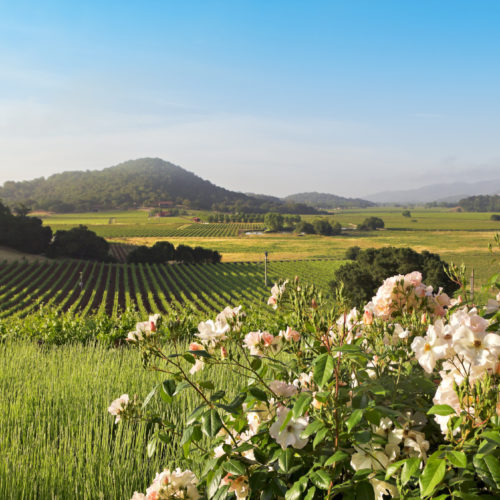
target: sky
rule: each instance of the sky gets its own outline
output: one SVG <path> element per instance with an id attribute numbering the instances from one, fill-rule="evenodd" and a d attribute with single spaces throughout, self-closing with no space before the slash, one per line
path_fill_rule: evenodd
<path id="1" fill-rule="evenodd" d="M 32 179 L 67 170 L 100 169 L 139 157 L 161 157 L 225 188 L 280 196 L 309 190 L 349 196 L 360 196 L 391 189 L 407 189 L 433 183 L 500 178 L 500 2 L 493 0 L 396 0 L 297 1 L 293 0 L 203 0 L 91 1 L 84 2 L 0 0 L 0 182 Z"/>

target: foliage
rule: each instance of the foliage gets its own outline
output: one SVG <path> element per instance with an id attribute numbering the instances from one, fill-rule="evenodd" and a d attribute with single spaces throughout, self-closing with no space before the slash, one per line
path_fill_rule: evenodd
<path id="1" fill-rule="evenodd" d="M 492 214 L 490 218 L 492 220 L 496 221 L 500 221 L 500 214 Z"/>
<path id="2" fill-rule="evenodd" d="M 475 196 L 471 196 L 460 200 L 458 204 L 465 210 L 471 212 L 491 212 L 500 211 L 500 195 L 477 195 Z"/>
<path id="3" fill-rule="evenodd" d="M 347 198 L 331 194 L 325 193 L 309 192 L 311 193 L 299 193 L 287 196 L 284 200 L 298 203 L 302 203 L 321 209 L 349 208 L 358 207 L 362 208 L 375 206 L 375 203 L 365 200 L 357 198 Z"/>
<path id="4" fill-rule="evenodd" d="M 403 216 L 406 217 L 411 218 L 411 212 L 408 210 L 404 210 L 402 213 Z"/>
<path id="5" fill-rule="evenodd" d="M 266 214 L 264 221 L 266 228 L 270 231 L 277 232 L 283 230 L 284 221 L 284 217 L 280 214 L 275 212 L 271 212 Z"/>
<path id="6" fill-rule="evenodd" d="M 328 220 L 318 219 L 314 221 L 313 227 L 316 233 L 327 236 L 337 235 L 341 234 L 342 227 L 341 227 L 340 223 L 336 223 L 332 226 Z"/>
<path id="7" fill-rule="evenodd" d="M 342 266 L 336 271 L 334 280 L 330 283 L 332 289 L 336 295 L 341 282 L 344 286 L 342 293 L 351 305 L 360 305 L 367 302 L 384 280 L 390 276 L 398 274 L 406 274 L 414 270 L 421 272 L 425 281 L 436 289 L 442 287 L 446 293 L 451 294 L 458 289 L 460 285 L 454 282 L 447 274 L 448 265 L 436 254 L 425 251 L 419 253 L 409 248 L 386 247 L 377 249 L 371 248 L 364 250 L 355 247 L 347 250 L 345 257 L 355 261 Z"/>
<path id="8" fill-rule="evenodd" d="M 362 224 L 357 227 L 359 228 L 357 229 L 366 231 L 367 230 L 373 230 L 380 229 L 385 227 L 385 223 L 384 222 L 381 218 L 377 217 L 369 217 L 364 220 Z"/>
<path id="9" fill-rule="evenodd" d="M 45 252 L 47 250 L 52 238 L 52 230 L 48 227 L 43 227 L 40 219 L 23 215 L 22 210 L 20 215 L 13 215 L 9 209 L 0 202 L 0 245 L 4 245 L 27 253 L 38 254 Z"/>
<path id="10" fill-rule="evenodd" d="M 35 210 L 47 210 L 60 213 L 109 209 L 124 209 L 143 206 L 154 206 L 163 201 L 172 201 L 176 204 L 189 208 L 215 209 L 220 211 L 249 212 L 260 212 L 279 211 L 285 213 L 316 213 L 315 209 L 307 205 L 264 200 L 228 190 L 217 186 L 180 167 L 157 158 L 143 158 L 129 161 L 100 171 L 69 171 L 43 178 L 20 182 L 7 181 L 0 189 L 0 197 L 10 204 L 28 203 Z"/>
<path id="11" fill-rule="evenodd" d="M 299 223 L 298 223 L 295 229 L 295 232 L 299 233 L 310 234 L 315 234 L 315 230 L 314 225 L 309 222 L 303 221 Z"/>
<path id="12" fill-rule="evenodd" d="M 110 249 L 109 243 L 103 238 L 98 236 L 83 225 L 67 230 L 57 230 L 48 250 L 49 257 L 66 257 L 89 260 L 95 260 L 103 262 L 108 262 L 113 260 L 109 253 Z"/>
<path id="13" fill-rule="evenodd" d="M 447 498 L 452 491 L 456 498 L 494 498 L 500 496 L 500 427 L 498 357 L 500 353 L 500 294 L 480 316 L 478 310 L 430 291 L 418 271 L 388 279 L 367 306 L 363 315 L 342 305 L 326 303 L 313 287 L 304 287 L 298 281 L 275 284 L 268 302 L 276 312 L 276 319 L 267 325 L 248 324 L 242 308 L 227 308 L 214 319 L 199 323 L 195 342 L 169 355 L 160 337 L 164 327 L 157 316 L 142 324 L 127 339 L 139 348 L 144 364 L 160 374 L 160 381 L 143 401 L 133 399 L 125 393 L 108 407 L 116 422 L 148 422 L 156 429 L 147 448 L 152 455 L 170 442 L 178 446 L 177 460 L 155 478 L 145 494 L 134 492 L 134 500 L 160 498 L 218 499 L 233 498 L 338 499 L 373 498 Z M 186 392 L 198 402 L 192 412 L 184 416 L 183 423 L 170 417 L 176 401 Z M 231 392 L 213 380 L 211 373 L 222 370 L 236 374 L 237 384 Z M 164 411 L 149 410 L 150 403 L 163 400 Z"/>

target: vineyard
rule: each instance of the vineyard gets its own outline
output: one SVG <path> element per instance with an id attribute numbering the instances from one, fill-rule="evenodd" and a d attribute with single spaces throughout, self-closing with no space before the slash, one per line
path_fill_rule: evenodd
<path id="1" fill-rule="evenodd" d="M 163 226 L 160 224 L 118 224 L 96 225 L 89 226 L 97 235 L 107 238 L 126 237 L 217 237 L 235 237 L 247 231 L 263 231 L 264 227 L 262 223 L 189 223 L 176 228 L 168 225 Z M 58 230 L 67 230 L 75 226 L 64 224 L 49 224 L 54 232 Z"/>
<path id="2" fill-rule="evenodd" d="M 229 304 L 260 304 L 269 294 L 269 288 L 275 280 L 299 276 L 302 281 L 315 283 L 321 290 L 328 291 L 328 284 L 341 261 L 326 260 L 322 261 L 276 261 L 268 264 L 268 287 L 264 285 L 264 263 L 230 263 L 194 265 L 188 264 L 109 264 L 86 261 L 67 260 L 29 263 L 16 262 L 0 264 L 0 318 L 15 315 L 23 316 L 35 310 L 43 304 L 55 310 L 83 313 L 102 312 L 112 316 L 129 307 L 136 307 L 141 313 L 166 312 L 189 304 L 199 310 L 209 313 L 220 310 Z"/>

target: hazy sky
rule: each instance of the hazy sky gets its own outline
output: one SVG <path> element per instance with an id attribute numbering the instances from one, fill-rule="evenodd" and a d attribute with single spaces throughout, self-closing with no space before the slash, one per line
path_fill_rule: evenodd
<path id="1" fill-rule="evenodd" d="M 414 187 L 435 182 L 500 178 L 500 2 L 496 0 L 395 0 L 293 1 L 191 0 L 50 2 L 0 1 L 0 182 L 35 178 L 66 170 L 99 169 L 142 156 L 161 157 L 229 189 L 281 195 L 312 190 L 358 196 L 385 189 Z"/>

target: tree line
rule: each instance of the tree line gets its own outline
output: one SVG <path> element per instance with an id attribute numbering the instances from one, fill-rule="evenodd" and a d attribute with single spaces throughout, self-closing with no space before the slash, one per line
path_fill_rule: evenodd
<path id="1" fill-rule="evenodd" d="M 471 212 L 495 212 L 500 211 L 500 195 L 478 195 L 465 198 L 459 201 L 459 205 L 465 210 Z"/>

